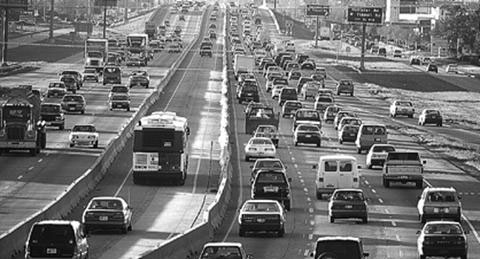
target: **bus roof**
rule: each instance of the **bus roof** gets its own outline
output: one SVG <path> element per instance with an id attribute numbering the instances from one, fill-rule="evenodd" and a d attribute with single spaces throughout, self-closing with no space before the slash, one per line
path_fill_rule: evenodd
<path id="1" fill-rule="evenodd" d="M 177 131 L 185 131 L 187 128 L 187 119 L 184 117 L 177 116 L 175 112 L 166 112 L 158 111 L 151 114 L 140 119 L 140 126 L 143 128 L 169 128 L 173 129 Z"/>

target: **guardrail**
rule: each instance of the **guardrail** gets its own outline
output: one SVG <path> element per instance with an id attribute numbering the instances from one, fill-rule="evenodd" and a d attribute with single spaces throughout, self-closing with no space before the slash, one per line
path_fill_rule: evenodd
<path id="1" fill-rule="evenodd" d="M 64 193 L 57 198 L 40 211 L 34 214 L 5 233 L 0 236 L 0 258 L 10 258 L 23 252 L 26 239 L 32 225 L 36 222 L 48 219 L 65 219 L 68 214 L 78 205 L 81 200 L 89 194 L 103 177 L 117 155 L 124 147 L 129 137 L 131 137 L 135 126 L 148 110 L 158 99 L 163 89 L 168 83 L 188 53 L 198 40 L 198 36 L 197 39 L 192 40 L 172 66 L 157 87 L 157 89 L 142 102 L 138 111 L 133 115 L 128 123 L 124 124 L 118 136 L 109 143 L 102 154 L 88 170 L 80 177 L 68 186 Z M 204 9 L 202 15 L 206 14 Z"/>
<path id="2" fill-rule="evenodd" d="M 228 119 L 221 121 L 221 136 L 219 137 L 221 146 L 221 180 L 215 200 L 209 207 L 206 213 L 206 222 L 200 224 L 182 234 L 164 242 L 159 248 L 144 254 L 141 259 L 152 259 L 165 258 L 174 259 L 197 258 L 205 242 L 213 239 L 214 231 L 219 228 L 221 224 L 231 198 L 231 189 L 232 169 L 230 161 L 231 151 L 231 147 L 228 143 L 228 132 L 229 130 Z M 228 92 L 229 86 L 227 74 L 227 49 L 226 40 L 227 38 L 226 21 L 228 17 L 228 12 L 226 12 L 224 22 L 224 40 L 223 49 L 224 53 L 223 58 L 223 72 L 222 92 L 224 100 L 222 100 L 222 118 L 228 117 Z"/>

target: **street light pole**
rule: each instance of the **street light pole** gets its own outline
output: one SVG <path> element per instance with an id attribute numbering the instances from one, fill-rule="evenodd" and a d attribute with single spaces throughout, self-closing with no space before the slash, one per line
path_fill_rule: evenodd
<path id="1" fill-rule="evenodd" d="M 51 0 L 50 5 L 50 18 L 49 35 L 49 40 L 51 43 L 54 39 L 53 36 L 53 32 L 54 16 L 54 0 Z"/>

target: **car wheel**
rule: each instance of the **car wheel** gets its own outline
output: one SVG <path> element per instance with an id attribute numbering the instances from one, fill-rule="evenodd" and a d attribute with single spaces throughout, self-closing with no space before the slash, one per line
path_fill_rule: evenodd
<path id="1" fill-rule="evenodd" d="M 129 107 L 125 110 L 130 111 L 130 107 Z"/>
<path id="2" fill-rule="evenodd" d="M 240 226 L 239 229 L 239 235 L 240 237 L 244 237 L 245 236 L 245 232 Z"/>
<path id="3" fill-rule="evenodd" d="M 424 255 L 420 255 L 420 259 L 425 259 L 428 258 Z"/>
<path id="4" fill-rule="evenodd" d="M 291 205 L 290 200 L 286 201 L 285 201 L 284 205 L 286 210 L 289 211 L 291 210 Z"/>
<path id="5" fill-rule="evenodd" d="M 373 165 L 372 167 L 372 164 L 367 164 L 367 168 L 370 169 L 372 169 Z"/>
<path id="6" fill-rule="evenodd" d="M 393 113 L 392 116 L 393 117 L 395 118 L 396 117 L 396 113 Z"/>
<path id="7" fill-rule="evenodd" d="M 59 128 L 59 130 L 64 130 L 64 125 L 60 125 Z"/>
<path id="8" fill-rule="evenodd" d="M 74 144 L 72 143 L 69 144 L 70 147 L 74 147 Z"/>
<path id="9" fill-rule="evenodd" d="M 442 122 L 441 122 L 437 124 L 438 127 L 442 127 Z"/>
<path id="10" fill-rule="evenodd" d="M 413 118 L 413 114 L 412 114 L 407 117 L 412 118 Z"/>
<path id="11" fill-rule="evenodd" d="M 330 216 L 329 219 L 330 223 L 334 223 L 335 219 L 333 216 Z"/>
<path id="12" fill-rule="evenodd" d="M 423 187 L 423 181 L 417 181 L 416 184 L 416 188 L 418 189 L 422 189 Z"/>
<path id="13" fill-rule="evenodd" d="M 321 146 L 321 142 L 320 141 L 317 143 L 317 147 L 320 147 Z"/>
<path id="14" fill-rule="evenodd" d="M 81 114 L 85 114 L 85 110 L 83 110 L 82 109 Z"/>
<path id="15" fill-rule="evenodd" d="M 389 188 L 390 186 L 390 182 L 389 181 L 384 179 L 383 181 L 383 185 L 385 188 Z"/>
<path id="16" fill-rule="evenodd" d="M 362 222 L 363 224 L 367 224 L 368 222 L 368 217 L 367 216 L 363 218 L 362 217 Z"/>
<path id="17" fill-rule="evenodd" d="M 250 160 L 251 159 L 247 156 L 245 156 L 245 161 L 249 162 Z"/>
<path id="18" fill-rule="evenodd" d="M 130 223 L 127 230 L 130 231 L 132 231 L 133 230 L 131 221 Z"/>
<path id="19" fill-rule="evenodd" d="M 93 148 L 98 148 L 98 140 L 94 143 Z"/>
<path id="20" fill-rule="evenodd" d="M 294 146 L 298 146 L 298 142 L 296 141 L 294 141 Z"/>
<path id="21" fill-rule="evenodd" d="M 128 230 L 128 228 L 125 224 L 125 226 L 122 226 L 121 231 L 122 234 L 127 234 Z"/>
<path id="22" fill-rule="evenodd" d="M 278 237 L 283 237 L 285 233 L 285 230 L 283 226 L 278 232 Z"/>
<path id="23" fill-rule="evenodd" d="M 316 197 L 318 200 L 322 200 L 323 196 L 322 197 L 322 193 L 318 192 L 316 192 Z"/>
<path id="24" fill-rule="evenodd" d="M 353 98 L 354 94 L 353 92 L 349 94 L 351 95 L 349 96 L 352 96 Z"/>

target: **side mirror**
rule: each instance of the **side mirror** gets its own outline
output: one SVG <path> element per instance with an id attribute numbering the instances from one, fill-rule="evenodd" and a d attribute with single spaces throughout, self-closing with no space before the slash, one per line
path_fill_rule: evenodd
<path id="1" fill-rule="evenodd" d="M 419 229 L 416 233 L 417 235 L 422 233 L 421 232 Z"/>
<path id="2" fill-rule="evenodd" d="M 292 182 L 292 178 L 290 176 L 288 179 L 289 182 Z"/>
<path id="3" fill-rule="evenodd" d="M 317 165 L 312 165 L 312 169 L 317 169 Z"/>

